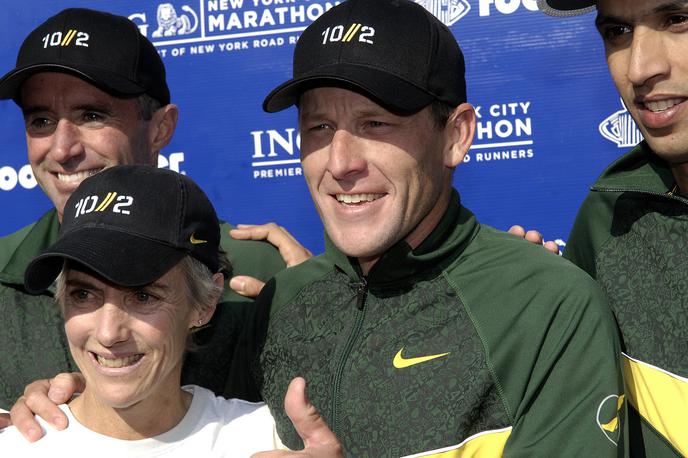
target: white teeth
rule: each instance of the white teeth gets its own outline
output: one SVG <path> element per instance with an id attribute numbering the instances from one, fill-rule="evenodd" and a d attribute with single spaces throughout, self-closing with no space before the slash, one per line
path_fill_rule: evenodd
<path id="1" fill-rule="evenodd" d="M 377 194 L 369 193 L 367 194 L 337 194 L 336 197 L 338 201 L 348 204 L 354 204 L 362 202 L 371 202 L 383 196 L 383 194 Z"/>
<path id="2" fill-rule="evenodd" d="M 67 174 L 57 173 L 58 179 L 61 181 L 72 183 L 70 182 L 78 182 L 84 180 L 84 179 L 94 175 L 102 170 L 102 168 L 97 168 L 99 169 L 94 169 L 76 172 L 71 174 Z"/>
<path id="3" fill-rule="evenodd" d="M 669 108 L 682 102 L 685 99 L 678 98 L 670 99 L 656 101 L 649 101 L 644 103 L 647 109 L 653 112 L 658 112 L 663 111 Z"/>
<path id="4" fill-rule="evenodd" d="M 98 363 L 104 367 L 113 368 L 119 368 L 132 365 L 138 361 L 143 357 L 143 354 L 136 354 L 128 357 L 120 358 L 109 359 L 99 355 L 96 355 Z"/>

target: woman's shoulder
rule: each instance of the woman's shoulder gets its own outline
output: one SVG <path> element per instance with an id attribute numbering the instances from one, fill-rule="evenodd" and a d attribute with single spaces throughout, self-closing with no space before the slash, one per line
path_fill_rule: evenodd
<path id="1" fill-rule="evenodd" d="M 72 436 L 76 429 L 70 428 L 60 431 L 54 429 L 40 417 L 36 417 L 37 420 L 44 432 L 44 436 L 39 440 L 33 443 L 28 442 L 15 426 L 10 426 L 0 430 L 0 448 L 3 452 L 3 457 L 5 452 L 11 452 L 6 456 L 39 457 L 47 456 L 48 452 L 57 450 L 62 444 L 66 444 L 70 441 L 74 440 Z M 71 424 L 73 420 L 71 413 L 66 405 L 58 406 L 67 414 Z"/>
<path id="2" fill-rule="evenodd" d="M 232 456 L 248 456 L 259 451 L 271 450 L 282 447 L 281 442 L 276 434 L 274 421 L 267 405 L 261 402 L 251 402 L 239 399 L 226 399 L 216 395 L 209 390 L 196 386 L 185 386 L 184 389 L 193 393 L 194 399 L 187 415 L 191 414 L 197 420 L 194 436 L 199 437 L 209 434 L 212 438 L 212 449 L 217 450 L 232 450 Z"/>
<path id="3" fill-rule="evenodd" d="M 272 417 L 266 404 L 262 402 L 252 402 L 240 399 L 233 398 L 229 399 L 216 395 L 211 391 L 205 388 L 193 385 L 188 385 L 182 388 L 193 393 L 194 397 L 191 409 L 196 410 L 195 415 L 202 413 L 203 416 L 211 416 L 226 424 L 239 419 L 243 422 L 249 418 L 255 421 L 264 420 L 272 423 Z"/>

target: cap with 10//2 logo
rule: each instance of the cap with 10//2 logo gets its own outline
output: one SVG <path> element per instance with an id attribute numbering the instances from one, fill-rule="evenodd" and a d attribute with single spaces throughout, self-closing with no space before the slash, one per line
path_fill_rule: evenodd
<path id="1" fill-rule="evenodd" d="M 109 168 L 83 181 L 67 201 L 58 240 L 30 263 L 25 272 L 25 288 L 32 293 L 40 293 L 49 287 L 58 276 L 66 259 L 77 262 L 117 285 L 128 287 L 142 286 L 157 280 L 187 255 L 197 258 L 214 273 L 220 268 L 219 255 L 220 231 L 218 218 L 210 201 L 202 190 L 189 177 L 170 170 L 143 165 L 123 165 Z"/>

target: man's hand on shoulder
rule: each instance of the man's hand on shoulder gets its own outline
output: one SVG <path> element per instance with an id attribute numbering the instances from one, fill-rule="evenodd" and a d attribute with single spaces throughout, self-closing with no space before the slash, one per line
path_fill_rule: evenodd
<path id="1" fill-rule="evenodd" d="M 285 228 L 273 223 L 268 223 L 261 225 L 250 225 L 240 224 L 234 229 L 230 231 L 230 235 L 235 239 L 240 240 L 266 240 L 278 249 L 288 268 L 301 263 L 313 256 L 311 252 L 297 241 Z M 265 283 L 253 277 L 245 276 L 236 276 L 230 279 L 229 285 L 232 290 L 241 295 L 249 297 L 257 297 Z"/>
<path id="2" fill-rule="evenodd" d="M 0 429 L 2 429 L 7 427 L 11 425 L 11 419 L 9 413 L 1 409 L 0 410 Z"/>
<path id="3" fill-rule="evenodd" d="M 32 383 L 25 388 L 24 395 L 18 399 L 10 411 L 11 421 L 28 441 L 35 442 L 43 436 L 43 431 L 33 415 L 38 415 L 57 430 L 65 429 L 68 425 L 67 418 L 58 406 L 70 400 L 75 393 L 83 391 L 86 383 L 80 373 L 63 373 L 50 380 L 40 380 Z"/>
<path id="4" fill-rule="evenodd" d="M 508 231 L 508 233 L 525 239 L 525 240 L 538 245 L 542 245 L 546 249 L 551 252 L 555 254 L 560 254 L 559 247 L 556 242 L 552 241 L 547 241 L 545 242 L 543 237 L 538 231 L 534 230 L 526 231 L 523 227 L 518 225 L 513 225 Z"/>

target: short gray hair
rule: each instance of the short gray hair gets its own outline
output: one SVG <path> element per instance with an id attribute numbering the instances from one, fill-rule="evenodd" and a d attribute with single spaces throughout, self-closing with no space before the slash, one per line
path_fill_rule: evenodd
<path id="1" fill-rule="evenodd" d="M 141 119 L 147 121 L 151 120 L 156 111 L 160 109 L 163 106 L 161 102 L 147 94 L 142 94 L 136 98 L 136 101 L 139 115 Z"/>

